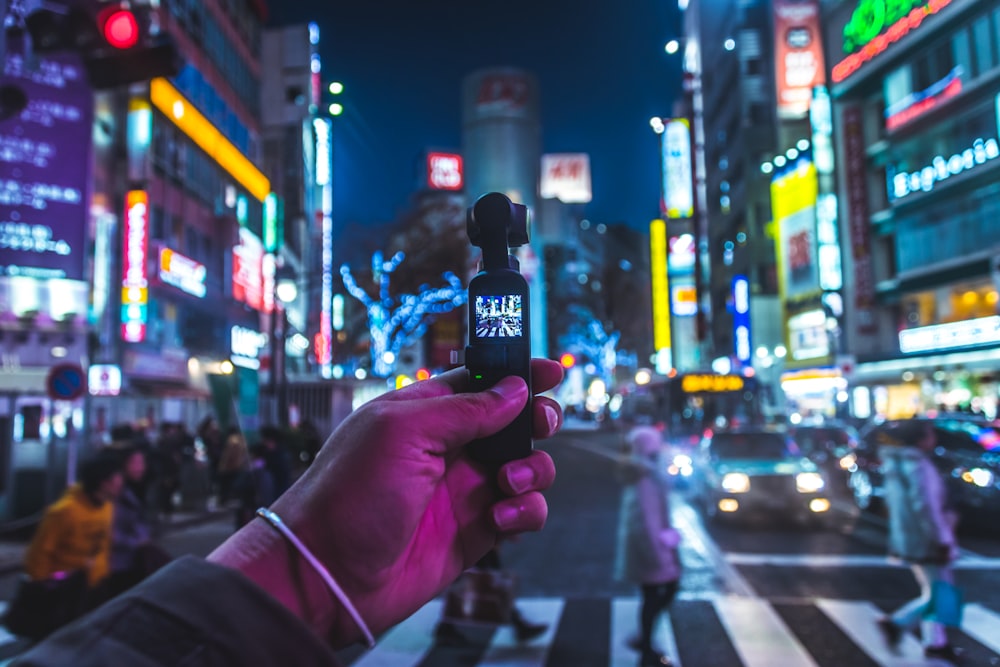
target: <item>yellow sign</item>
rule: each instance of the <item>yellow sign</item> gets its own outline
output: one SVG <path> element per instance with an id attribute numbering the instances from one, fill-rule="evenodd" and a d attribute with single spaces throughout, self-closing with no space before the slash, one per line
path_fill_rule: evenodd
<path id="1" fill-rule="evenodd" d="M 712 393 L 738 391 L 744 389 L 744 379 L 738 375 L 690 374 L 682 377 L 681 386 L 684 393 Z"/>
<path id="2" fill-rule="evenodd" d="M 190 138 L 253 196 L 262 203 L 270 192 L 270 183 L 268 178 L 176 89 L 165 78 L 154 78 L 150 85 L 150 95 L 153 105 Z"/>
<path id="3" fill-rule="evenodd" d="M 667 262 L 667 242 L 665 222 L 661 219 L 657 219 L 650 222 L 650 254 L 652 305 L 654 336 L 654 347 L 657 351 L 671 348 L 670 301 Z"/>

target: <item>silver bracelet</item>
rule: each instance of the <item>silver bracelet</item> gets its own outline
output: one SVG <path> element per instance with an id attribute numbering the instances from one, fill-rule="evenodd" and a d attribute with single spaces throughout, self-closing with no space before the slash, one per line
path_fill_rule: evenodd
<path id="1" fill-rule="evenodd" d="M 296 549 L 324 581 L 327 586 L 351 617 L 364 636 L 368 648 L 373 648 L 376 642 L 370 630 L 350 600 L 325 567 L 287 526 L 277 514 L 267 508 L 261 507 L 256 510 L 256 515 L 263 519 L 281 533 Z"/>

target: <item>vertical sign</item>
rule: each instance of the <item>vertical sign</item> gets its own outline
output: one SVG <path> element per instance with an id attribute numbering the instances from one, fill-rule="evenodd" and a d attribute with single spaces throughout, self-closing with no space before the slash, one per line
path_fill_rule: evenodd
<path id="1" fill-rule="evenodd" d="M 313 121 L 316 160 L 315 171 L 315 184 L 320 187 L 321 195 L 320 209 L 317 213 L 321 228 L 321 285 L 320 328 L 314 343 L 316 362 L 320 366 L 321 376 L 328 379 L 332 377 L 332 339 L 333 333 L 332 320 L 333 280 L 333 226 L 332 213 L 333 207 L 332 172 L 332 126 L 328 120 L 316 117 Z"/>
<path id="2" fill-rule="evenodd" d="M 752 343 L 750 321 L 750 290 L 749 281 L 745 275 L 734 275 L 732 282 L 734 341 L 734 352 L 737 359 L 744 365 L 749 365 L 751 361 Z"/>
<path id="3" fill-rule="evenodd" d="M 671 352 L 670 304 L 667 263 L 667 243 L 665 222 L 661 219 L 657 219 L 650 222 L 650 243 L 652 303 L 654 334 L 654 347 L 659 357 L 666 359 L 667 370 L 672 367 Z"/>
<path id="4" fill-rule="evenodd" d="M 690 124 L 685 118 L 668 120 L 661 136 L 662 146 L 662 165 L 663 187 L 661 208 L 663 213 L 671 219 L 692 217 L 694 206 L 692 160 Z"/>
<path id="5" fill-rule="evenodd" d="M 142 190 L 133 190 L 126 194 L 122 291 L 122 339 L 127 342 L 140 342 L 145 340 L 148 317 L 148 286 L 147 263 L 149 227 L 148 193 Z"/>
<path id="6" fill-rule="evenodd" d="M 816 219 L 818 184 L 816 170 L 808 151 L 781 170 L 776 171 L 771 186 L 771 192 L 773 219 L 777 229 L 775 236 L 778 267 L 779 291 L 783 300 L 797 300 L 813 295 L 819 291 L 819 270 Z"/>
<path id="7" fill-rule="evenodd" d="M 876 333 L 874 271 L 872 261 L 868 198 L 866 178 L 867 170 L 861 108 L 855 105 L 844 108 L 843 123 L 848 224 L 854 270 L 854 308 L 858 331 L 862 333 Z"/>
<path id="8" fill-rule="evenodd" d="M 782 118 L 803 118 L 808 115 L 813 87 L 826 83 L 821 35 L 819 24 L 819 8 L 816 0 L 774 0 L 775 22 L 775 53 L 777 108 L 778 116 Z"/>

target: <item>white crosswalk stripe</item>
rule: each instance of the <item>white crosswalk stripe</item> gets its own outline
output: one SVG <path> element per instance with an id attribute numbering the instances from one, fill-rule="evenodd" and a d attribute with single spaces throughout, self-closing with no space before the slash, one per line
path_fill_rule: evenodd
<path id="1" fill-rule="evenodd" d="M 746 667 L 771 667 L 778 665 L 785 667 L 817 667 L 810 655 L 783 623 L 769 603 L 763 599 L 730 596 L 716 600 L 715 609 Z"/>
<path id="2" fill-rule="evenodd" d="M 923 650 L 918 640 L 907 633 L 903 638 L 896 652 L 890 650 L 876 625 L 876 620 L 883 615 L 882 611 L 868 601 L 819 600 L 816 605 L 847 634 L 858 646 L 883 667 L 911 667 L 928 663 L 923 659 Z"/>
<path id="3" fill-rule="evenodd" d="M 962 631 L 1000 655 L 1000 615 L 978 604 L 966 604 L 963 610 Z"/>

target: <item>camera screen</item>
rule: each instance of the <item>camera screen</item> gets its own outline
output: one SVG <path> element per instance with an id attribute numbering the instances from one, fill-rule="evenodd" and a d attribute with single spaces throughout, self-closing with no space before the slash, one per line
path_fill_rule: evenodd
<path id="1" fill-rule="evenodd" d="M 475 333 L 478 338 L 504 338 L 519 337 L 523 336 L 522 311 L 522 294 L 509 294 L 498 296 L 476 296 L 475 303 Z"/>

